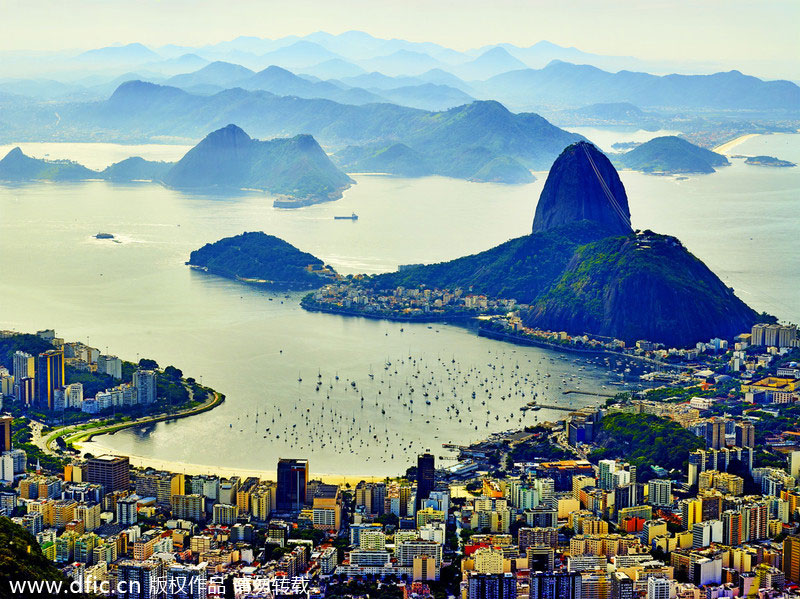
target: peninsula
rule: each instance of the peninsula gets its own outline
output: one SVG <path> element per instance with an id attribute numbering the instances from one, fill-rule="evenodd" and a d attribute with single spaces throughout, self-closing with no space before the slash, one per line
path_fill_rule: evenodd
<path id="1" fill-rule="evenodd" d="M 580 142 L 566 148 L 552 166 L 538 203 L 531 233 L 481 253 L 438 264 L 410 267 L 394 273 L 357 277 L 343 284 L 332 284 L 304 298 L 302 305 L 307 309 L 407 320 L 444 320 L 478 314 L 488 315 L 503 309 L 517 311 L 520 326 L 618 339 L 629 344 L 644 339 L 681 348 L 713 337 L 730 338 L 748 328 L 759 319 L 757 313 L 744 303 L 709 269 L 674 237 L 632 230 L 626 191 L 612 163 L 590 143 Z"/>

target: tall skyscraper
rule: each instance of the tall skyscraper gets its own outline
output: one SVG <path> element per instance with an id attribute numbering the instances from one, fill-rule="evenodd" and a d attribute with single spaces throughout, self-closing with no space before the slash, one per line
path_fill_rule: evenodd
<path id="1" fill-rule="evenodd" d="M 281 458 L 278 463 L 277 474 L 276 507 L 279 513 L 299 512 L 306 503 L 306 499 L 309 469 L 308 459 L 285 459 Z"/>
<path id="2" fill-rule="evenodd" d="M 785 538 L 783 545 L 783 570 L 785 575 L 786 581 L 800 584 L 800 535 L 793 535 Z"/>
<path id="3" fill-rule="evenodd" d="M 725 446 L 725 422 L 716 418 L 706 424 L 706 444 L 709 449 L 719 449 Z"/>
<path id="4" fill-rule="evenodd" d="M 54 389 L 63 388 L 65 384 L 64 369 L 64 351 L 55 349 L 39 354 L 37 361 L 36 378 L 36 398 L 37 404 L 40 409 L 53 410 Z"/>
<path id="5" fill-rule="evenodd" d="M 800 479 L 800 451 L 792 451 L 790 455 L 789 470 L 790 474 L 797 479 Z"/>
<path id="6" fill-rule="evenodd" d="M 104 493 L 129 490 L 130 485 L 129 458 L 122 456 L 102 455 L 97 457 L 91 458 L 87 461 L 87 482 L 103 485 Z"/>
<path id="7" fill-rule="evenodd" d="M 11 451 L 12 447 L 11 441 L 12 441 L 11 425 L 13 417 L 9 415 L 0 416 L 0 452 Z"/>
<path id="8" fill-rule="evenodd" d="M 371 493 L 372 513 L 374 514 L 381 515 L 385 513 L 386 487 L 385 483 L 376 483 L 372 485 Z"/>
<path id="9" fill-rule="evenodd" d="M 434 487 L 435 481 L 435 469 L 434 456 L 429 453 L 425 453 L 418 456 L 417 465 L 417 483 L 416 504 L 417 510 L 421 507 L 426 499 L 430 498 L 430 494 Z"/>

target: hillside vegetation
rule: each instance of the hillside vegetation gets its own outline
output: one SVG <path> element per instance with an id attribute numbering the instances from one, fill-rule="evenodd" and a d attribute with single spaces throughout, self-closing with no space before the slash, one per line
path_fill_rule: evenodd
<path id="1" fill-rule="evenodd" d="M 631 169 L 651 173 L 714 173 L 716 167 L 729 166 L 729 162 L 725 156 L 695 145 L 685 140 L 675 136 L 664 136 L 655 138 L 642 144 L 617 158 L 616 162 L 620 165 Z"/>
<path id="2" fill-rule="evenodd" d="M 600 431 L 596 438 L 595 443 L 602 448 L 589 455 L 592 460 L 619 458 L 637 466 L 637 471 L 645 475 L 650 466 L 657 465 L 668 470 L 684 468 L 689 452 L 703 448 L 705 444 L 703 440 L 673 421 L 649 414 L 612 413 L 607 415 L 601 420 Z"/>

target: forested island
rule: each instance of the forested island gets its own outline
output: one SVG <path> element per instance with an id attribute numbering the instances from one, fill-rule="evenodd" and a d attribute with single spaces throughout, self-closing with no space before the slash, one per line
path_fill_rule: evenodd
<path id="1" fill-rule="evenodd" d="M 247 283 L 268 285 L 272 287 L 287 289 L 309 289 L 318 288 L 335 277 L 337 273 L 320 259 L 274 236 L 259 232 L 247 232 L 239 235 L 221 239 L 192 252 L 187 264 L 202 271 Z"/>

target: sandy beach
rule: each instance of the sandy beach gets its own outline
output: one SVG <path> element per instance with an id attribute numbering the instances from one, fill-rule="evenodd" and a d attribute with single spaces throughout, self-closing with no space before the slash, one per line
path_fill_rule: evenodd
<path id="1" fill-rule="evenodd" d="M 262 480 L 276 481 L 276 470 L 255 470 L 190 463 L 128 455 L 131 466 L 145 468 L 151 468 L 190 475 L 215 475 L 223 477 L 239 476 L 243 478 L 250 477 L 257 477 Z M 383 481 L 386 477 L 375 477 L 321 473 L 313 471 L 313 463 L 309 463 L 309 480 L 315 480 L 319 479 L 328 484 L 334 484 L 355 487 L 360 481 L 373 482 Z M 82 453 L 89 452 L 95 455 L 101 455 L 109 452 L 106 448 L 97 443 L 91 441 L 77 444 Z"/>
<path id="2" fill-rule="evenodd" d="M 729 154 L 732 149 L 749 139 L 756 137 L 761 134 L 745 134 L 725 143 L 713 148 L 714 152 L 722 154 Z"/>

